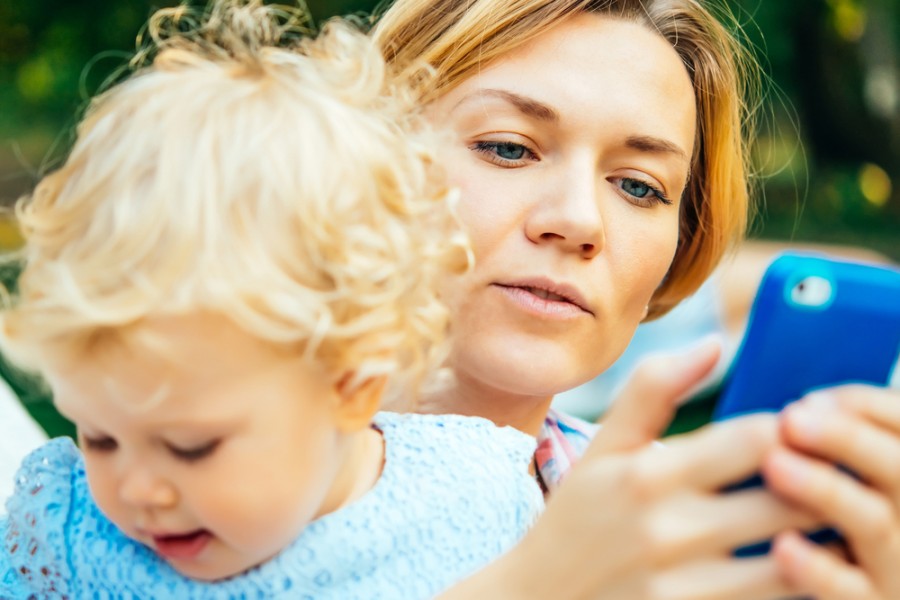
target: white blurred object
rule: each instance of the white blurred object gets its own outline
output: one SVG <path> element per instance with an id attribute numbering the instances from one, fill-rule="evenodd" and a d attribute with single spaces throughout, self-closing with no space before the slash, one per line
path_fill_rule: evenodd
<path id="1" fill-rule="evenodd" d="M 888 387 L 900 389 L 900 349 L 898 349 L 898 356 L 897 361 L 894 366 L 891 377 L 888 383 Z"/>
<path id="2" fill-rule="evenodd" d="M 0 515 L 5 514 L 5 501 L 14 491 L 14 476 L 23 458 L 47 440 L 46 434 L 24 409 L 13 391 L 4 381 L 0 378 Z"/>
<path id="3" fill-rule="evenodd" d="M 691 346 L 710 334 L 721 334 L 724 346 L 722 357 L 714 372 L 694 391 L 697 393 L 720 382 L 734 353 L 733 343 L 727 337 L 717 290 L 718 284 L 716 278 L 710 278 L 697 293 L 685 300 L 671 312 L 659 319 L 639 326 L 632 341 L 618 361 L 596 378 L 579 387 L 557 395 L 553 402 L 554 408 L 590 421 L 596 420 L 617 396 L 637 365 L 643 358 L 652 353 L 678 351 Z"/>

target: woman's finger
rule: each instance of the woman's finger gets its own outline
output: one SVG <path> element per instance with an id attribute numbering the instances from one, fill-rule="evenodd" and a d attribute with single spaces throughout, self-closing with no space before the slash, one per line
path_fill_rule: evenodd
<path id="1" fill-rule="evenodd" d="M 813 512 L 824 521 L 833 524 L 844 534 L 858 562 L 866 568 L 878 572 L 888 569 L 893 572 L 900 561 L 900 525 L 897 513 L 889 499 L 882 494 L 827 463 L 784 449 L 779 449 L 766 460 L 764 473 L 768 487 L 790 501 Z"/>
<path id="2" fill-rule="evenodd" d="M 832 461 L 850 469 L 890 496 L 896 506 L 900 506 L 900 437 L 859 415 L 811 403 L 801 402 L 788 408 L 783 415 L 783 431 L 787 443 L 800 450 Z"/>
<path id="3" fill-rule="evenodd" d="M 660 437 L 671 421 L 679 401 L 713 369 L 721 353 L 721 340 L 712 335 L 690 350 L 677 354 L 661 354 L 649 357 L 640 364 L 602 422 L 603 426 L 585 453 L 585 458 L 597 457 L 630 450 L 643 446 Z"/>
<path id="4" fill-rule="evenodd" d="M 797 596 L 782 574 L 780 567 L 773 558 L 767 556 L 753 559 L 731 559 L 725 558 L 694 562 L 676 567 L 655 576 L 652 581 L 652 592 L 648 597 L 666 600 L 783 600 Z"/>
<path id="5" fill-rule="evenodd" d="M 782 575 L 792 589 L 814 597 L 818 600 L 888 600 L 889 596 L 879 595 L 868 575 L 860 568 L 847 562 L 829 551 L 808 541 L 795 532 L 788 531 L 781 534 L 774 540 L 772 554 Z"/>
<path id="6" fill-rule="evenodd" d="M 743 480 L 758 472 L 765 456 L 778 442 L 778 418 L 771 414 L 757 414 L 712 424 L 690 433 L 667 439 L 663 449 L 650 448 L 642 452 L 640 464 L 644 478 L 657 482 L 662 489 L 672 489 L 679 486 L 688 486 L 709 491 L 714 491 Z"/>
<path id="7" fill-rule="evenodd" d="M 725 494 L 683 494 L 650 510 L 647 520 L 647 531 L 662 551 L 654 558 L 657 565 L 666 566 L 682 562 L 686 556 L 730 556 L 736 548 L 770 539 L 781 530 L 797 528 L 806 530 L 823 527 L 822 523 L 809 514 L 787 504 L 761 487 L 743 491 Z"/>
<path id="8" fill-rule="evenodd" d="M 827 408 L 832 407 L 856 413 L 870 421 L 900 437 L 900 389 L 882 387 L 860 384 L 850 384 L 817 391 L 812 393 L 803 399 L 800 403 L 818 407 Z"/>

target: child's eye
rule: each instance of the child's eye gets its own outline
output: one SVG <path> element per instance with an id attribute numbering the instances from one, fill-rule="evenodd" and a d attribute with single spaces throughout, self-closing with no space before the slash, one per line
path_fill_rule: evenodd
<path id="1" fill-rule="evenodd" d="M 187 462 L 195 462 L 203 459 L 211 455 L 219 445 L 221 440 L 217 439 L 201 445 L 191 448 L 181 448 L 168 444 L 168 448 L 172 455 L 178 459 Z"/>
<path id="2" fill-rule="evenodd" d="M 533 161 L 537 160 L 536 154 L 526 146 L 520 143 L 505 141 L 477 141 L 471 147 L 471 149 L 485 156 L 486 159 L 500 166 L 509 167 L 514 167 L 523 166 L 526 161 Z"/>
<path id="3" fill-rule="evenodd" d="M 658 188 L 644 181 L 633 178 L 624 177 L 618 180 L 619 187 L 627 194 L 632 202 L 640 206 L 646 207 L 650 207 L 658 203 L 668 205 L 672 204 L 671 200 Z"/>
<path id="4" fill-rule="evenodd" d="M 81 444 L 82 448 L 93 452 L 113 452 L 118 448 L 118 444 L 115 439 L 107 436 L 94 438 L 81 434 Z"/>

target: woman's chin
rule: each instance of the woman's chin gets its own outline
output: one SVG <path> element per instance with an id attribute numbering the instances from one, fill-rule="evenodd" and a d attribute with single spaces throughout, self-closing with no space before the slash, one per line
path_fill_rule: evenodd
<path id="1" fill-rule="evenodd" d="M 568 348 L 553 344 L 525 344 L 517 346 L 513 344 L 502 344 L 500 348 L 492 349 L 490 344 L 469 345 L 465 357 L 455 357 L 454 364 L 457 378 L 460 385 L 482 388 L 486 391 L 500 395 L 531 397 L 545 399 L 578 386 L 593 378 L 608 366 L 604 360 L 602 364 L 596 359 L 589 361 Z"/>

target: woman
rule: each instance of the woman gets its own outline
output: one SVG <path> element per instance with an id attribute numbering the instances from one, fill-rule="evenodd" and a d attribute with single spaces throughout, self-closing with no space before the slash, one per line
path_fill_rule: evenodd
<path id="1" fill-rule="evenodd" d="M 644 17 L 640 1 L 600 3 L 585 0 L 456 3 L 452 0 L 398 1 L 381 19 L 376 32 L 390 61 L 413 78 L 423 59 L 437 72 L 421 93 L 435 119 L 458 130 L 460 142 L 445 159 L 452 182 L 463 190 L 462 217 L 470 225 L 477 246 L 490 246 L 491 256 L 479 252 L 480 270 L 497 254 L 496 245 L 523 242 L 523 250 L 511 248 L 528 260 L 527 251 L 566 256 L 545 258 L 531 269 L 550 281 L 545 286 L 590 285 L 621 295 L 607 300 L 591 325 L 540 327 L 533 318 L 523 327 L 501 303 L 498 316 L 485 313 L 493 306 L 458 286 L 467 303 L 458 307 L 454 328 L 461 336 L 456 368 L 467 387 L 448 401 L 457 406 L 460 395 L 472 397 L 479 367 L 492 375 L 474 403 L 477 413 L 493 409 L 498 419 L 537 432 L 554 393 L 576 386 L 607 367 L 619 356 L 643 317 L 658 317 L 701 286 L 728 247 L 742 237 L 748 212 L 744 143 L 740 129 L 744 79 L 738 68 L 743 50 L 721 24 L 691 1 L 666 12 L 664 4 L 653 4 L 656 15 Z M 583 31 L 584 27 L 561 30 L 556 27 L 585 12 L 627 14 L 605 29 L 629 23 L 621 37 L 640 35 L 641 40 L 606 41 L 607 31 Z M 542 97 L 525 109 L 551 104 L 554 121 L 523 113 L 529 121 L 508 123 L 516 118 L 503 105 Z M 570 40 L 568 56 L 559 56 L 559 40 Z M 580 30 L 585 39 L 576 47 L 572 29 Z M 637 73 L 635 57 L 643 56 L 645 72 Z M 508 383 L 493 381 L 497 372 L 510 375 Z M 606 137 L 586 139 L 592 130 L 602 130 Z M 646 36 L 647 31 L 661 31 L 672 37 Z M 473 123 L 470 115 L 484 115 L 485 123 Z M 692 83 L 682 59 L 697 75 Z M 576 99 L 557 109 L 564 95 Z M 555 265 L 573 257 L 577 266 Z M 511 350 L 533 354 L 508 358 Z M 529 270 L 510 268 L 517 278 Z M 603 176 L 607 184 L 601 191 L 596 181 Z"/>
<path id="2" fill-rule="evenodd" d="M 423 98 L 434 121 L 449 125 L 458 135 L 444 157 L 452 182 L 462 190 L 460 213 L 471 231 L 478 261 L 473 272 L 446 292 L 455 312 L 457 386 L 427 401 L 426 410 L 479 414 L 539 435 L 538 474 L 547 488 L 555 488 L 593 433 L 588 426 L 547 413 L 553 395 L 594 377 L 621 353 L 640 321 L 661 315 L 698 287 L 743 232 L 747 213 L 746 156 L 740 130 L 745 121 L 741 46 L 711 14 L 695 0 L 398 0 L 382 17 L 374 32 L 397 71 L 419 78 L 422 59 L 435 75 L 423 77 Z M 801 592 L 823 598 L 898 598 L 900 582 L 892 567 L 900 560 L 900 488 L 888 465 L 900 456 L 900 404 L 888 391 L 847 387 L 804 402 L 778 421 L 773 417 L 746 418 L 682 437 L 661 450 L 647 445 L 667 424 L 675 400 L 708 371 L 718 355 L 715 345 L 706 344 L 690 357 L 670 358 L 644 367 L 611 415 L 605 429 L 549 502 L 547 513 L 518 548 L 445 596 L 449 598 L 492 597 L 551 598 L 778 598 Z M 845 532 L 855 563 L 826 553 L 789 531 L 780 534 L 770 557 L 737 560 L 730 553 L 735 546 L 820 522 L 835 523 Z M 772 492 L 758 490 L 722 495 L 716 490 L 763 469 Z M 866 484 L 851 479 L 819 459 L 837 460 L 865 476 Z"/>

